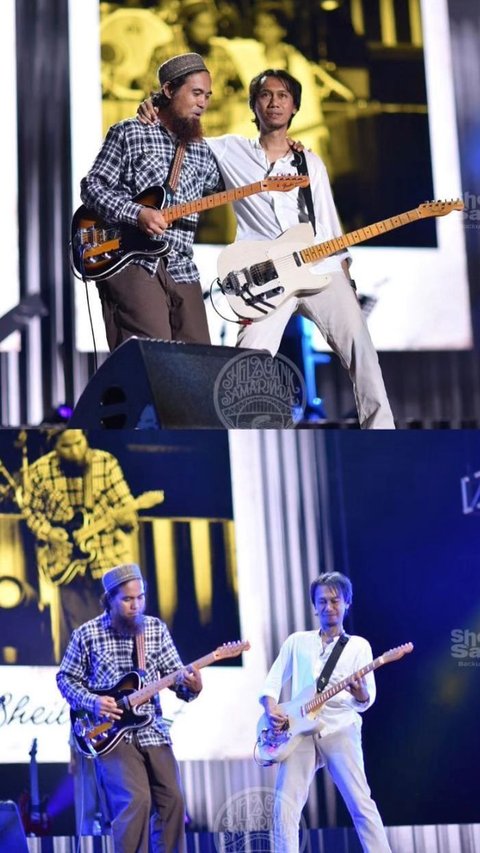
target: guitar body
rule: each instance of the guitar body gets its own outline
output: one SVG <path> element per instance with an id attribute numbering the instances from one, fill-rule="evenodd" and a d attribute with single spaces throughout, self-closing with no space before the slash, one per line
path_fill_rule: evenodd
<path id="1" fill-rule="evenodd" d="M 302 716 L 302 706 L 317 695 L 315 687 L 308 687 L 292 700 L 279 705 L 280 709 L 288 716 L 288 723 L 283 730 L 275 730 L 270 727 L 266 713 L 261 716 L 257 728 L 257 734 L 256 755 L 266 764 L 279 763 L 286 759 L 297 747 L 302 737 L 313 734 L 319 727 L 319 717 L 323 704 L 314 711 Z"/>
<path id="2" fill-rule="evenodd" d="M 351 682 L 363 677 L 379 667 L 400 659 L 413 651 L 413 643 L 407 643 L 402 646 L 396 647 L 384 653 L 360 669 L 333 685 L 323 689 L 321 693 L 317 693 L 316 686 L 310 686 L 306 688 L 292 700 L 279 706 L 289 719 L 281 730 L 271 728 L 265 713 L 261 718 L 257 728 L 257 739 L 254 751 L 254 758 L 260 758 L 264 766 L 285 760 L 294 750 L 298 745 L 302 737 L 312 734 L 318 730 L 320 723 L 319 716 L 323 707 L 328 700 L 349 686 Z"/>
<path id="3" fill-rule="evenodd" d="M 68 540 L 64 543 L 56 543 L 54 547 L 49 543 L 38 549 L 37 556 L 40 569 L 52 584 L 59 585 L 67 584 L 77 576 L 83 576 L 86 572 L 88 567 L 98 556 L 102 549 L 101 535 L 115 520 L 115 509 L 109 509 L 96 504 L 95 513 L 82 507 L 77 509 L 73 518 L 62 525 L 68 536 Z M 160 490 L 144 492 L 127 504 L 119 507 L 120 512 L 128 509 L 134 510 L 150 508 L 164 501 L 164 492 Z"/>
<path id="4" fill-rule="evenodd" d="M 143 257 L 163 257 L 170 251 L 167 241 L 162 238 L 151 238 L 135 226 L 107 224 L 93 211 L 82 205 L 77 210 L 72 218 L 71 238 L 72 260 L 75 269 L 82 277 L 96 281 L 113 275 L 121 271 L 132 260 Z M 161 209 L 165 200 L 165 193 L 162 187 L 154 186 L 148 188 L 136 196 L 133 201 L 143 205 Z M 83 253 L 97 248 L 102 251 L 85 258 Z"/>
<path id="5" fill-rule="evenodd" d="M 312 245 L 313 231 L 309 224 L 297 225 L 289 229 L 275 241 L 241 241 L 226 248 L 218 258 L 218 271 L 221 289 L 227 298 L 233 310 L 239 317 L 253 321 L 263 319 L 292 296 L 306 296 L 318 292 L 328 285 L 332 277 L 315 275 L 309 266 L 335 254 L 350 246 L 358 244 L 422 218 L 445 215 L 454 210 L 464 210 L 464 202 L 460 199 L 448 201 L 426 202 L 417 208 L 316 245 Z M 284 255 L 289 250 L 290 256 Z"/>
<path id="6" fill-rule="evenodd" d="M 132 671 L 124 676 L 111 688 L 93 691 L 98 695 L 105 695 L 112 696 L 117 700 L 117 705 L 123 709 L 123 714 L 121 719 L 117 721 L 107 721 L 103 723 L 90 712 L 71 710 L 70 714 L 74 738 L 79 749 L 86 757 L 93 757 L 106 754 L 112 750 L 127 732 L 144 728 L 152 722 L 153 716 L 149 710 L 142 710 L 142 706 L 133 709 L 128 702 L 127 697 L 141 688 L 141 680 L 138 672 Z M 95 729 L 95 734 L 89 738 L 90 731 Z"/>
<path id="7" fill-rule="evenodd" d="M 52 584 L 59 585 L 69 584 L 76 576 L 82 576 L 86 573 L 88 566 L 97 557 L 97 551 L 91 539 L 92 534 L 88 534 L 89 528 L 96 522 L 92 522 L 91 513 L 83 508 L 79 508 L 75 513 L 73 519 L 63 524 L 62 528 L 68 533 L 68 540 L 64 543 L 57 543 L 53 549 L 50 543 L 38 550 L 38 562 L 42 571 Z M 86 539 L 86 535 L 90 535 L 90 541 L 82 541 L 82 536 Z"/>
<path id="8" fill-rule="evenodd" d="M 29 770 L 30 776 L 30 788 L 29 792 L 24 791 L 19 800 L 19 806 L 23 827 L 27 836 L 46 836 L 51 834 L 52 822 L 51 818 L 46 809 L 46 797 L 41 800 L 39 790 L 38 767 L 36 758 L 37 752 L 37 739 L 34 738 L 30 752 L 30 766 Z"/>
<path id="9" fill-rule="evenodd" d="M 308 222 L 291 227 L 274 241 L 239 241 L 226 247 L 219 256 L 217 266 L 221 289 L 225 293 L 232 309 L 239 317 L 255 321 L 263 319 L 293 296 L 311 295 L 324 289 L 331 280 L 331 275 L 316 275 L 310 266 L 297 262 L 296 253 L 310 246 L 314 238 L 313 229 Z"/>
<path id="10" fill-rule="evenodd" d="M 36 805 L 32 803 L 30 795 L 25 791 L 19 798 L 19 809 L 22 823 L 25 833 L 25 835 L 43 837 L 51 835 L 52 827 L 52 820 L 46 810 L 46 800 L 44 799 L 41 804 Z"/>
<path id="11" fill-rule="evenodd" d="M 182 668 L 171 672 L 159 680 L 142 686 L 139 674 L 133 671 L 122 677 L 116 685 L 108 689 L 93 692 L 99 695 L 107 695 L 115 697 L 118 706 L 123 709 L 123 715 L 119 722 L 104 718 L 97 719 L 93 714 L 83 711 L 71 711 L 71 721 L 75 740 L 80 751 L 88 757 L 94 757 L 111 752 L 127 731 L 146 727 L 153 721 L 153 714 L 147 710 L 141 710 L 149 700 L 160 691 L 174 686 L 178 677 L 182 675 L 186 668 Z M 188 666 L 200 669 L 220 660 L 237 656 L 251 648 L 248 640 L 224 644 L 213 652 L 193 662 Z"/>

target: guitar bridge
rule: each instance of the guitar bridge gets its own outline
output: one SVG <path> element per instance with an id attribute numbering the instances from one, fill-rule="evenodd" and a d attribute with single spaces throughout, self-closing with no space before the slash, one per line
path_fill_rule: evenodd
<path id="1" fill-rule="evenodd" d="M 248 276 L 248 270 L 242 270 L 238 272 L 232 270 L 220 283 L 220 288 L 225 295 L 232 295 L 241 296 L 244 289 L 249 287 L 252 283 Z"/>
<path id="2" fill-rule="evenodd" d="M 277 296 L 283 294 L 285 289 L 283 286 L 279 286 L 268 291 L 258 295 L 251 295 L 248 299 L 244 297 L 245 304 L 254 307 L 264 304 L 273 309 L 276 306 L 272 305 L 268 305 L 267 300 Z"/>
<path id="3" fill-rule="evenodd" d="M 278 275 L 273 261 L 266 261 L 237 271 L 232 271 L 221 281 L 220 286 L 223 293 L 231 295 L 242 296 L 245 291 L 250 292 L 251 287 L 261 287 L 271 281 L 278 279 Z M 261 295 L 267 297 L 270 295 L 274 295 L 278 292 L 283 292 L 283 288 L 280 290 L 275 289 L 266 294 Z"/>
<path id="4" fill-rule="evenodd" d="M 287 742 L 291 737 L 291 733 L 287 722 L 283 728 L 276 730 L 270 728 L 268 729 L 262 729 L 258 737 L 258 742 L 261 746 L 277 748 L 279 746 Z"/>
<path id="5" fill-rule="evenodd" d="M 88 728 L 88 722 L 85 718 L 78 716 L 75 720 L 73 728 L 74 728 L 74 732 L 76 736 L 82 738 L 86 735 Z"/>

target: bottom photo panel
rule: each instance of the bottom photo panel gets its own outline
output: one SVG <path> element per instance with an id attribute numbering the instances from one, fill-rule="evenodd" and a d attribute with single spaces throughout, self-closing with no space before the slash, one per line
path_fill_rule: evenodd
<path id="1" fill-rule="evenodd" d="M 120 431 L 43 428 L 0 432 L 0 851 L 139 853 L 234 853 L 359 853 L 474 853 L 480 849 L 477 778 L 480 754 L 476 723 L 480 709 L 480 435 L 477 431 L 360 432 L 349 430 Z"/>

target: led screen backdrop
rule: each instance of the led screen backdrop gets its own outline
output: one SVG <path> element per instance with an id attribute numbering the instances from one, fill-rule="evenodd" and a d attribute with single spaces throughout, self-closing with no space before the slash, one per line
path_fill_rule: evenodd
<path id="1" fill-rule="evenodd" d="M 89 434 L 88 466 L 80 472 L 63 461 L 57 471 L 53 458 L 56 436 L 43 431 L 19 432 L 4 430 L 0 435 L 0 622 L 1 690 L 7 701 L 0 713 L 0 733 L 3 761 L 26 761 L 32 737 L 38 735 L 40 761 L 64 760 L 68 737 L 68 716 L 53 677 L 71 631 L 65 633 L 63 625 L 68 621 L 70 628 L 101 612 L 97 585 L 92 584 L 92 577 L 100 577 L 106 567 L 133 560 L 141 565 L 148 583 L 148 612 L 167 621 L 184 662 L 195 660 L 227 642 L 240 639 L 238 588 L 228 441 L 227 434 L 207 432 L 164 434 L 160 442 L 147 438 L 148 433 L 135 434 L 129 443 L 120 431 L 118 435 Z M 137 502 L 139 523 L 136 531 L 114 519 L 125 487 L 130 493 L 125 506 L 132 507 L 131 498 Z M 79 510 L 71 524 L 63 520 L 66 476 L 73 485 Z M 67 545 L 47 540 L 46 526 L 68 531 Z M 174 717 L 185 710 L 172 694 L 172 701 L 166 703 Z M 227 660 L 224 666 L 241 669 L 242 658 Z M 69 435 L 84 441 L 81 431 L 69 431 Z M 82 596 L 71 599 L 77 582 Z M 67 734 L 58 738 L 58 725 Z"/>
<path id="2" fill-rule="evenodd" d="M 286 67 L 303 82 L 303 106 L 292 124 L 292 135 L 323 156 L 328 166 L 339 212 L 346 232 L 409 210 L 430 199 L 461 197 L 446 0 L 434 4 L 422 3 L 396 4 L 344 2 L 333 12 L 322 11 L 319 4 L 291 1 L 257 5 L 247 0 L 218 4 L 211 0 L 189 4 L 141 2 L 116 4 L 88 1 L 70 6 L 71 31 L 74 198 L 78 203 L 78 184 L 93 160 L 108 125 L 134 114 L 140 100 L 155 87 L 155 70 L 161 61 L 182 50 L 194 49 L 204 54 L 213 76 L 213 100 L 204 118 L 205 134 L 238 133 L 253 137 L 255 130 L 246 101 L 250 77 L 267 66 Z M 469 348 L 471 337 L 462 212 L 439 219 L 426 219 L 378 238 L 370 244 L 355 248 L 353 273 L 360 292 L 369 298 L 369 323 L 376 347 L 387 350 Z M 201 219 L 196 255 L 206 291 L 216 277 L 217 245 L 234 240 L 234 223 L 230 210 L 220 208 Z M 91 349 L 91 336 L 85 312 L 83 287 L 78 285 L 79 348 Z M 221 324 L 212 309 L 210 320 L 215 341 L 233 343 L 236 332 L 234 324 Z M 98 301 L 93 294 L 98 343 L 105 346 Z M 79 69 L 89 67 L 89 87 Z M 217 293 L 216 301 L 224 314 L 226 309 Z"/>

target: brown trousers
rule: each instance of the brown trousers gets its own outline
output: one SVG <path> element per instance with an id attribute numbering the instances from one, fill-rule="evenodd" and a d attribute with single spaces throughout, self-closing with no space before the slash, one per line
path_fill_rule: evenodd
<path id="1" fill-rule="evenodd" d="M 185 811 L 183 794 L 177 762 L 169 745 L 142 747 L 135 743 L 126 743 L 123 739 L 111 752 L 96 759 L 96 768 L 105 791 L 112 823 L 112 831 L 115 853 L 149 853 L 149 827 L 151 810 L 151 850 L 155 853 L 186 853 L 185 828 Z"/>
<path id="2" fill-rule="evenodd" d="M 108 344 L 111 351 L 132 336 L 184 342 L 209 344 L 210 340 L 205 307 L 200 283 L 177 283 L 167 271 L 164 261 L 160 258 L 156 273 L 152 276 L 142 267 L 133 263 L 114 276 L 98 284 Z"/>

